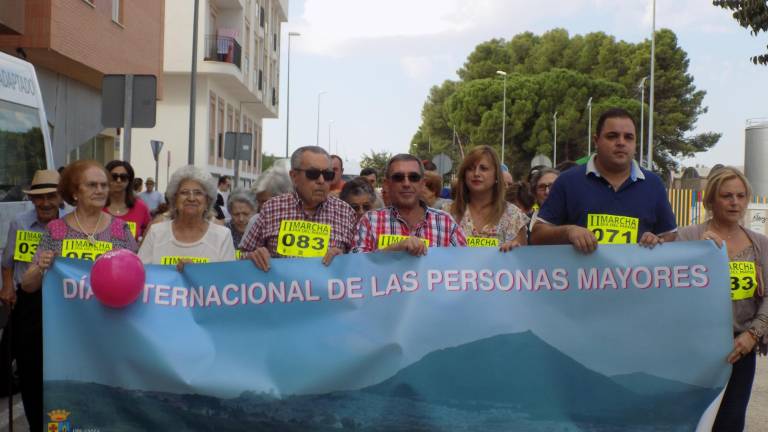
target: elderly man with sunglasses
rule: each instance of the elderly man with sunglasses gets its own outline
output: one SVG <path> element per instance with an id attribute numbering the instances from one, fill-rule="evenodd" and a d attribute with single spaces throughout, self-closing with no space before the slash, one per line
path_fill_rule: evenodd
<path id="1" fill-rule="evenodd" d="M 465 234 L 451 216 L 447 213 L 427 206 L 420 198 L 420 192 L 425 186 L 423 165 L 419 159 L 409 154 L 398 154 L 390 159 L 387 165 L 383 187 L 387 190 L 391 205 L 382 209 L 367 212 L 358 223 L 355 231 L 355 246 L 352 252 L 371 252 L 379 250 L 392 251 L 404 251 L 415 256 L 426 255 L 428 247 L 441 247 L 466 246 Z"/>
<path id="2" fill-rule="evenodd" d="M 291 157 L 291 168 L 289 172 L 295 191 L 274 197 L 266 202 L 258 215 L 256 221 L 244 236 L 240 244 L 240 249 L 246 252 L 257 268 L 267 272 L 270 267 L 270 259 L 280 257 L 322 257 L 323 264 L 329 265 L 335 256 L 348 252 L 352 245 L 353 228 L 356 218 L 354 211 L 348 204 L 333 196 L 329 196 L 331 182 L 335 177 L 329 154 L 318 146 L 305 146 L 296 150 Z"/>

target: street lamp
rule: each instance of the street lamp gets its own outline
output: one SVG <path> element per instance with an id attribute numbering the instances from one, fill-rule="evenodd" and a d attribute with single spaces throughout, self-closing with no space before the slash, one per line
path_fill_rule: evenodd
<path id="1" fill-rule="evenodd" d="M 503 108 L 502 131 L 501 156 L 501 163 L 504 164 L 505 148 L 505 134 L 506 112 L 506 86 L 507 74 L 505 71 L 497 70 L 495 73 L 504 77 L 503 92 Z"/>
<path id="2" fill-rule="evenodd" d="M 334 120 L 330 120 L 328 123 L 328 150 L 329 154 L 332 153 L 331 142 L 331 137 L 332 125 L 334 124 Z"/>
<path id="3" fill-rule="evenodd" d="M 555 111 L 553 116 L 554 122 L 554 128 L 553 149 L 553 167 L 556 166 L 556 154 L 557 154 L 556 150 L 557 130 L 557 117 L 558 113 L 559 112 Z"/>
<path id="4" fill-rule="evenodd" d="M 647 170 L 652 170 L 653 160 L 652 156 L 653 154 L 653 125 L 654 106 L 655 62 L 655 32 L 656 10 L 656 0 L 652 0 L 652 26 L 651 43 L 650 86 L 649 93 L 650 91 L 649 110 L 649 131 L 648 142 L 647 165 Z"/>
<path id="5" fill-rule="evenodd" d="M 641 167 L 643 163 L 644 139 L 644 87 L 645 83 L 649 76 L 644 76 L 639 85 L 641 92 L 641 104 L 640 141 L 639 164 Z"/>
<path id="6" fill-rule="evenodd" d="M 588 135 L 587 133 L 588 151 L 587 156 L 588 158 L 591 154 L 591 129 L 592 107 L 592 102 L 593 98 L 591 97 L 590 97 L 587 104 L 588 112 Z"/>
<path id="7" fill-rule="evenodd" d="M 327 93 L 326 91 L 322 91 L 318 93 L 317 102 L 317 125 L 316 142 L 316 146 L 320 147 L 319 146 L 319 142 L 320 124 L 320 107 L 321 97 L 322 95 Z"/>
<path id="8" fill-rule="evenodd" d="M 289 145 L 290 105 L 290 62 L 291 42 L 291 38 L 295 36 L 300 36 L 300 33 L 296 32 L 289 32 L 288 35 L 287 67 L 287 81 L 286 112 L 286 140 L 285 157 L 288 158 L 289 156 Z"/>

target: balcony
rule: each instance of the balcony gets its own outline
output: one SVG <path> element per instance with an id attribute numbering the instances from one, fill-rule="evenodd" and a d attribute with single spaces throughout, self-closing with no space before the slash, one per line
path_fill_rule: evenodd
<path id="1" fill-rule="evenodd" d="M 205 38 L 205 43 L 204 60 L 209 61 L 215 61 L 233 64 L 240 68 L 241 68 L 241 58 L 242 54 L 240 45 L 234 38 L 214 35 L 207 35 Z"/>

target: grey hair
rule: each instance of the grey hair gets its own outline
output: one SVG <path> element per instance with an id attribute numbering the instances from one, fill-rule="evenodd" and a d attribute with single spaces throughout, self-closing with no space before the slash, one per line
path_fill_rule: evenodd
<path id="1" fill-rule="evenodd" d="M 394 156 L 389 160 L 386 166 L 385 177 L 389 179 L 391 165 L 392 165 L 396 162 L 403 162 L 412 161 L 417 163 L 419 168 L 419 174 L 423 176 L 424 174 L 424 167 L 420 159 L 413 155 L 409 154 L 402 153 Z"/>
<path id="2" fill-rule="evenodd" d="M 293 191 L 293 185 L 288 172 L 284 167 L 277 166 L 273 166 L 259 176 L 256 180 L 250 190 L 255 194 L 267 191 L 273 196 L 276 196 Z"/>
<path id="3" fill-rule="evenodd" d="M 321 154 L 325 156 L 328 160 L 330 167 L 331 163 L 331 159 L 329 154 L 322 147 L 316 146 L 303 146 L 294 151 L 291 157 L 291 169 L 296 169 L 300 168 L 301 160 L 302 157 L 305 152 L 309 152 L 317 154 Z"/>
<path id="4" fill-rule="evenodd" d="M 204 190 L 208 199 L 208 207 L 202 216 L 205 220 L 212 211 L 217 199 L 217 185 L 212 175 L 200 168 L 191 165 L 187 165 L 176 170 L 172 175 L 167 186 L 165 196 L 171 208 L 171 217 L 176 218 L 175 199 L 179 188 L 182 182 L 189 180 L 197 182 Z"/>
<path id="5" fill-rule="evenodd" d="M 239 202 L 247 205 L 251 207 L 254 212 L 258 209 L 256 201 L 253 195 L 250 191 L 243 189 L 236 189 L 230 193 L 227 203 L 227 209 L 231 215 L 232 211 L 232 207 L 235 203 Z"/>

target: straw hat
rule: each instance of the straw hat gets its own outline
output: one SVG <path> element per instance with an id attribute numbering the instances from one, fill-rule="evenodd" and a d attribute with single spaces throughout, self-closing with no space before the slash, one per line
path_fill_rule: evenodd
<path id="1" fill-rule="evenodd" d="M 57 191 L 60 176 L 58 172 L 54 170 L 39 170 L 35 172 L 31 185 L 28 190 L 24 190 L 22 191 L 28 195 L 36 195 L 52 193 Z"/>

